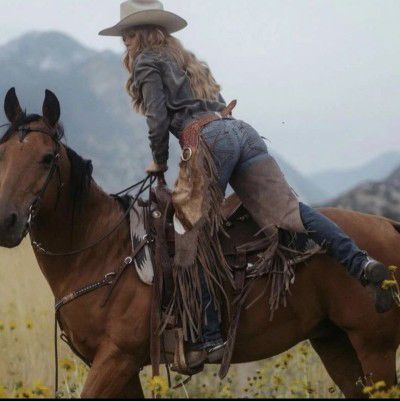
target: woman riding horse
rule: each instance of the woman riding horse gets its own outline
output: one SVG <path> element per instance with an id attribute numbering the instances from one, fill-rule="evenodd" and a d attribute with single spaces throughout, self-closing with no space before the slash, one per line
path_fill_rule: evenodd
<path id="1" fill-rule="evenodd" d="M 112 36 L 122 36 L 127 51 L 124 63 L 130 74 L 127 87 L 136 111 L 146 116 L 153 161 L 146 170 L 150 175 L 164 173 L 167 169 L 170 132 L 179 139 L 182 147 L 182 158 L 180 174 L 173 194 L 173 200 L 176 211 L 174 221 L 178 237 L 187 235 L 197 242 L 197 236 L 191 237 L 190 233 L 207 212 L 197 205 L 199 197 L 192 194 L 200 191 L 200 205 L 204 204 L 205 192 L 213 186 L 214 171 L 218 184 L 218 190 L 224 192 L 229 182 L 233 187 L 243 203 L 260 227 L 266 230 L 271 226 L 283 228 L 293 232 L 305 232 L 315 243 L 326 247 L 328 253 L 343 265 L 351 276 L 372 289 L 377 311 L 382 313 L 388 311 L 392 305 L 391 293 L 381 287 L 382 282 L 389 277 L 389 271 L 383 264 L 369 257 L 366 251 L 360 249 L 336 224 L 313 208 L 301 202 L 288 184 L 259 134 L 248 124 L 231 116 L 234 103 L 227 107 L 220 93 L 220 88 L 206 63 L 200 61 L 171 34 L 186 27 L 186 21 L 171 12 L 165 11 L 160 1 L 129 0 L 121 3 L 121 21 L 113 27 L 101 31 L 99 35 Z M 220 319 L 213 297 L 206 284 L 204 272 L 199 273 L 204 318 L 202 331 L 192 338 L 188 345 L 192 352 L 192 359 L 198 357 L 212 359 L 212 355 L 220 353 L 224 345 L 221 334 Z M 212 156 L 212 163 L 206 168 L 196 165 L 199 160 L 203 163 L 209 151 Z M 187 254 L 188 245 L 184 244 L 183 256 Z M 211 182 L 204 179 L 205 174 L 209 176 Z M 180 242 L 176 241 L 178 255 Z"/>

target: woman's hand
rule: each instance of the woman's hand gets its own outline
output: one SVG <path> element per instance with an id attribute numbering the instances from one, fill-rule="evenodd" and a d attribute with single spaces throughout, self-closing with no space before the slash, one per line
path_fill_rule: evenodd
<path id="1" fill-rule="evenodd" d="M 148 174 L 152 174 L 163 173 L 167 171 L 168 169 L 168 168 L 167 164 L 158 164 L 153 161 L 146 169 L 146 171 Z"/>

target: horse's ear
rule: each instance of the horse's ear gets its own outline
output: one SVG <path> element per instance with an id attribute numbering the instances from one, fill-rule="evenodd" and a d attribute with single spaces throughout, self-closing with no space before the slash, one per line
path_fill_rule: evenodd
<path id="1" fill-rule="evenodd" d="M 42 109 L 43 118 L 51 127 L 55 126 L 59 120 L 60 116 L 60 105 L 58 100 L 55 94 L 49 90 L 46 89 L 45 93 L 45 97 Z"/>
<path id="2" fill-rule="evenodd" d="M 22 114 L 22 110 L 19 103 L 16 93 L 15 89 L 13 86 L 7 93 L 5 98 L 4 105 L 4 110 L 7 118 L 11 123 L 15 123 L 18 119 L 18 117 Z"/>

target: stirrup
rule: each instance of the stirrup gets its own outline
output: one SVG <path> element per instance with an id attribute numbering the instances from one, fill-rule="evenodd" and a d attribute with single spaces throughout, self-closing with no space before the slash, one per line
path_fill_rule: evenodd
<path id="1" fill-rule="evenodd" d="M 207 360 L 210 364 L 211 363 L 221 362 L 227 343 L 227 341 L 207 349 Z"/>
<path id="2" fill-rule="evenodd" d="M 175 345 L 174 362 L 171 368 L 171 370 L 184 375 L 191 376 L 202 371 L 204 367 L 205 362 L 207 358 L 207 352 L 204 350 L 184 352 L 186 351 L 183 332 L 182 328 L 176 328 L 175 331 Z"/>

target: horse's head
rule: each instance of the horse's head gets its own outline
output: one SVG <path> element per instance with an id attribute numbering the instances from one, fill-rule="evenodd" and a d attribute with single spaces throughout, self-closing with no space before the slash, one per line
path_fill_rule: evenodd
<path id="1" fill-rule="evenodd" d="M 35 115 L 28 115 L 22 111 L 14 87 L 8 91 L 5 98 L 4 107 L 5 113 L 10 123 L 8 130 L 0 141 L 0 246 L 13 247 L 18 246 L 26 234 L 28 223 L 35 205 L 46 192 L 46 196 L 56 196 L 57 188 L 48 185 L 52 178 L 57 167 L 57 160 L 60 151 L 59 140 L 59 129 L 58 122 L 60 115 L 60 107 L 56 96 L 47 89 L 43 105 L 43 116 Z"/>

